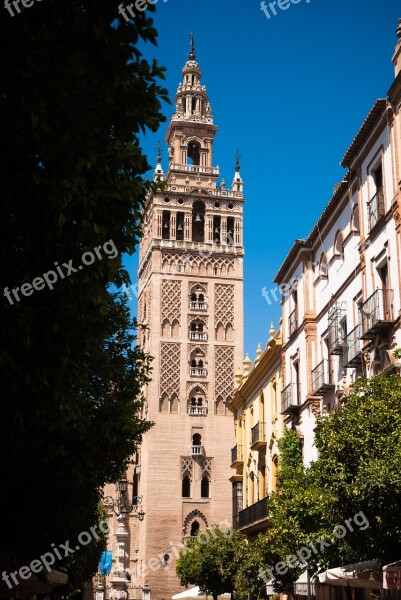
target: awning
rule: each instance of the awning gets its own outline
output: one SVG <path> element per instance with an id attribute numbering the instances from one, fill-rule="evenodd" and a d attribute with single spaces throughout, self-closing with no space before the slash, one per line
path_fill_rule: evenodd
<path id="1" fill-rule="evenodd" d="M 383 566 L 383 589 L 396 590 L 401 590 L 401 560 L 393 563 Z"/>
<path id="2" fill-rule="evenodd" d="M 183 600 L 195 598 L 199 600 L 206 600 L 206 596 L 202 591 L 201 593 L 198 586 L 191 589 L 177 594 L 172 596 L 172 600 Z M 231 594 L 224 594 L 218 596 L 219 599 L 223 599 L 230 598 Z M 209 600 L 213 597 L 209 594 L 208 596 Z"/>
<path id="3" fill-rule="evenodd" d="M 354 564 L 328 570 L 318 575 L 320 584 L 325 584 L 337 586 L 349 586 L 357 588 L 383 589 L 383 578 L 381 566 L 379 560 L 374 560 Z"/>
<path id="4" fill-rule="evenodd" d="M 299 577 L 294 584 L 294 591 L 296 595 L 301 595 L 308 596 L 308 579 L 307 570 L 305 570 Z M 314 588 L 314 584 L 309 578 L 309 584 L 311 596 L 315 594 Z"/>

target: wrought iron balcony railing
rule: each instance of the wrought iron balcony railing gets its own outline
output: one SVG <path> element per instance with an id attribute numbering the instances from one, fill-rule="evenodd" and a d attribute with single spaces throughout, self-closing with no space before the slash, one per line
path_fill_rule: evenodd
<path id="1" fill-rule="evenodd" d="M 267 498 L 264 498 L 239 512 L 238 517 L 238 528 L 249 526 L 255 523 L 264 519 L 268 517 L 267 504 Z"/>
<path id="2" fill-rule="evenodd" d="M 299 386 L 295 383 L 289 383 L 284 389 L 281 394 L 282 404 L 281 408 L 281 412 L 284 413 L 293 409 L 299 406 Z"/>
<path id="3" fill-rule="evenodd" d="M 258 422 L 252 429 L 252 450 L 258 450 L 266 445 L 266 424 L 263 422 Z"/>
<path id="4" fill-rule="evenodd" d="M 382 330 L 387 328 L 394 322 L 393 299 L 394 294 L 393 290 L 385 289 L 377 289 L 361 307 L 362 325 L 362 333 L 361 340 L 374 339 Z"/>
<path id="5" fill-rule="evenodd" d="M 318 364 L 316 368 L 312 370 L 312 395 L 322 396 L 328 391 L 334 387 L 330 380 L 329 365 L 328 360 L 324 360 Z"/>
<path id="6" fill-rule="evenodd" d="M 361 341 L 360 343 L 361 335 L 361 324 L 359 324 L 346 336 L 346 345 L 344 349 L 343 360 L 343 368 L 354 368 L 358 366 L 362 362 Z"/>
<path id="7" fill-rule="evenodd" d="M 298 327 L 298 323 L 297 308 L 295 308 L 290 315 L 288 319 L 288 332 L 290 338 L 296 331 Z"/>
<path id="8" fill-rule="evenodd" d="M 231 466 L 233 467 L 238 466 L 243 463 L 243 449 L 242 445 L 237 445 L 232 448 L 231 453 Z"/>
<path id="9" fill-rule="evenodd" d="M 373 229 L 383 216 L 384 216 L 385 212 L 384 191 L 382 187 L 377 190 L 377 193 L 373 196 L 372 200 L 368 204 L 368 214 L 369 228 L 369 232 Z"/>

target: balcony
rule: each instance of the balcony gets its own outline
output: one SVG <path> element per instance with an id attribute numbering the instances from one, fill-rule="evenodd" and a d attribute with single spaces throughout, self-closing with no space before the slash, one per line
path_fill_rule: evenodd
<path id="1" fill-rule="evenodd" d="M 266 447 L 266 427 L 264 422 L 258 422 L 252 429 L 252 441 L 251 450 L 259 450 Z"/>
<path id="2" fill-rule="evenodd" d="M 267 498 L 264 498 L 239 512 L 238 517 L 238 527 L 239 529 L 253 525 L 256 523 L 266 519 L 268 517 L 267 506 Z"/>
<path id="3" fill-rule="evenodd" d="M 202 446 L 198 445 L 193 445 L 192 448 L 192 456 L 201 456 L 202 454 Z"/>
<path id="4" fill-rule="evenodd" d="M 231 453 L 231 467 L 234 468 L 241 466 L 243 463 L 243 449 L 242 445 L 237 445 L 232 448 Z"/>
<path id="5" fill-rule="evenodd" d="M 192 332 L 191 330 L 190 335 L 190 340 L 193 341 L 207 341 L 208 339 L 208 334 L 203 332 Z"/>
<path id="6" fill-rule="evenodd" d="M 345 333 L 346 329 L 345 321 L 346 311 L 344 302 L 337 302 L 330 308 L 328 316 L 329 336 L 329 351 L 331 355 L 342 355 L 346 344 L 346 337 Z"/>
<path id="7" fill-rule="evenodd" d="M 189 405 L 188 408 L 188 414 L 192 415 L 193 416 L 207 416 L 208 412 L 208 408 L 207 407 L 195 406 Z"/>
<path id="8" fill-rule="evenodd" d="M 288 318 L 288 329 L 289 337 L 292 337 L 296 331 L 298 327 L 298 325 L 297 308 L 295 308 Z"/>
<path id="9" fill-rule="evenodd" d="M 329 364 L 328 360 L 322 360 L 316 368 L 312 370 L 312 394 L 318 396 L 322 396 L 335 387 L 330 381 L 329 368 Z"/>
<path id="10" fill-rule="evenodd" d="M 361 307 L 362 323 L 362 334 L 361 339 L 366 340 L 374 339 L 377 335 L 381 333 L 394 323 L 393 308 L 393 290 L 381 289 L 377 289 Z"/>
<path id="11" fill-rule="evenodd" d="M 281 393 L 282 402 L 281 411 L 282 413 L 291 412 L 299 406 L 299 398 L 298 387 L 296 383 L 290 383 Z"/>
<path id="12" fill-rule="evenodd" d="M 343 368 L 354 368 L 358 366 L 362 363 L 362 353 L 360 348 L 361 330 L 361 325 L 359 324 L 346 336 L 346 345 L 344 349 L 343 360 Z"/>
<path id="13" fill-rule="evenodd" d="M 203 377 L 201 378 L 207 377 L 207 369 L 201 368 L 195 368 L 191 367 L 189 373 L 191 377 Z"/>
<path id="14" fill-rule="evenodd" d="M 376 194 L 368 204 L 368 212 L 369 231 L 370 233 L 380 220 L 385 214 L 384 192 L 383 188 L 379 188 Z"/>
<path id="15" fill-rule="evenodd" d="M 208 309 L 208 304 L 205 302 L 199 302 L 191 301 L 189 304 L 189 308 L 190 310 L 199 311 L 207 311 Z"/>

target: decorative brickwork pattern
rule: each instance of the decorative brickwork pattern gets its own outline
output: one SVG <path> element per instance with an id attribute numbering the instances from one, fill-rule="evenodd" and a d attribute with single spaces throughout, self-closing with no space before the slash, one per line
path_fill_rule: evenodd
<path id="1" fill-rule="evenodd" d="M 233 389 L 235 384 L 234 377 L 234 348 L 226 346 L 217 346 L 215 349 L 215 397 L 219 396 L 227 403 L 227 399 L 232 397 Z"/>
<path id="2" fill-rule="evenodd" d="M 162 343 L 161 346 L 160 383 L 160 398 L 165 394 L 170 398 L 176 393 L 179 398 L 180 394 L 180 351 L 181 347 L 179 344 L 169 343 Z"/>
<path id="3" fill-rule="evenodd" d="M 193 476 L 193 461 L 192 457 L 181 457 L 181 479 L 183 479 L 187 475 L 192 482 Z"/>
<path id="4" fill-rule="evenodd" d="M 232 285 L 217 284 L 215 287 L 215 322 L 220 323 L 225 327 L 229 324 L 234 325 L 234 286 Z"/>
<path id="5" fill-rule="evenodd" d="M 167 319 L 171 322 L 177 320 L 180 324 L 181 320 L 181 281 L 176 281 L 164 280 L 162 283 L 161 312 L 162 320 Z"/>
<path id="6" fill-rule="evenodd" d="M 203 461 L 202 466 L 202 478 L 207 477 L 211 482 L 212 476 L 212 460 L 211 458 L 207 458 Z"/>

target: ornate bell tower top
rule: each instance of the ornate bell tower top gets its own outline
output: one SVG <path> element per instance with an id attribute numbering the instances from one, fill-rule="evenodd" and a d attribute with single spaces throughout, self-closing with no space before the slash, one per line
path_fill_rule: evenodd
<path id="1" fill-rule="evenodd" d="M 182 70 L 183 80 L 179 85 L 175 99 L 176 109 L 171 118 L 165 138 L 167 145 L 169 162 L 167 172 L 162 169 L 162 145 L 157 145 L 157 164 L 153 175 L 154 181 L 164 182 L 163 189 L 148 194 L 144 212 L 144 234 L 140 246 L 140 273 L 146 265 L 150 254 L 153 250 L 189 252 L 240 257 L 244 255 L 242 228 L 244 198 L 243 193 L 243 182 L 240 172 L 239 153 L 235 155 L 236 161 L 231 189 L 223 178 L 218 184 L 220 168 L 213 164 L 213 143 L 218 128 L 213 123 L 211 107 L 205 85 L 201 84 L 202 73 L 196 58 L 194 38 L 191 33 L 188 59 Z"/>

